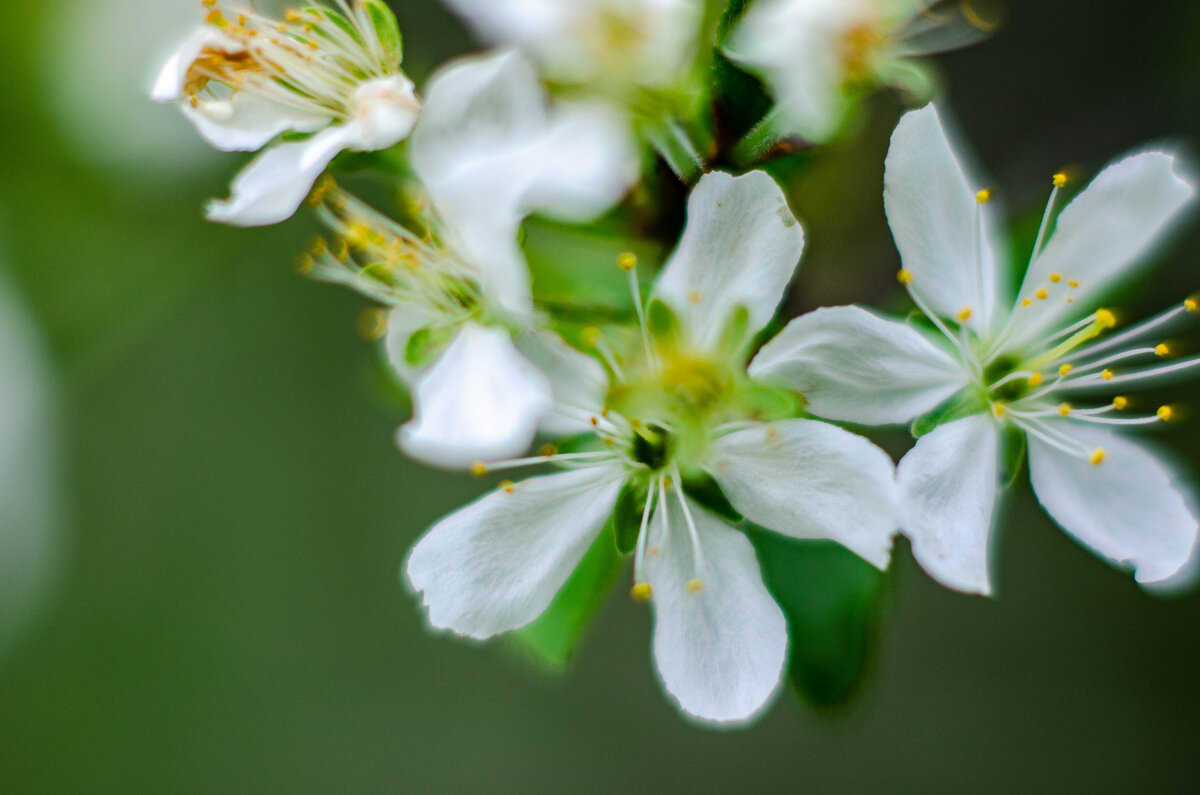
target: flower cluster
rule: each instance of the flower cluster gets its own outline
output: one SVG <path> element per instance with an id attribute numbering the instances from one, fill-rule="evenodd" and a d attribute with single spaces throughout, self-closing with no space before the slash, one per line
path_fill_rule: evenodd
<path id="1" fill-rule="evenodd" d="M 446 63 L 417 91 L 400 67 L 400 29 L 382 0 L 345 0 L 269 18 L 250 8 L 207 0 L 204 24 L 163 67 L 153 98 L 177 103 L 205 139 L 222 150 L 264 150 L 233 183 L 233 198 L 211 205 L 210 219 L 244 225 L 279 223 L 307 202 L 329 231 L 304 253 L 301 270 L 372 299 L 389 368 L 411 394 L 412 416 L 398 431 L 398 447 L 420 461 L 477 475 L 535 469 L 438 522 L 414 544 L 403 571 L 434 627 L 477 640 L 523 629 L 560 608 L 596 549 L 632 559 L 631 596 L 654 611 L 653 656 L 663 687 L 686 715 L 710 723 L 745 723 L 765 709 L 788 669 L 790 611 L 761 567 L 757 538 L 834 542 L 881 571 L 901 533 L 932 578 L 962 592 L 991 594 L 990 552 L 998 499 L 1026 461 L 1036 498 L 1067 533 L 1147 584 L 1186 578 L 1199 529 L 1186 485 L 1171 465 L 1132 434 L 1180 415 L 1171 404 L 1140 413 L 1124 385 L 1150 383 L 1200 366 L 1200 358 L 1178 358 L 1160 335 L 1198 309 L 1193 299 L 1126 329 L 1100 301 L 1139 268 L 1192 201 L 1195 186 L 1173 155 L 1150 151 L 1128 155 L 1102 171 L 1060 211 L 1068 179 L 1059 173 L 1026 266 L 1015 269 L 991 193 L 965 169 L 932 103 L 903 115 L 882 168 L 884 203 L 915 314 L 892 320 L 858 307 L 825 307 L 783 323 L 780 313 L 805 248 L 805 232 L 766 162 L 795 150 L 784 139 L 815 147 L 838 136 L 847 115 L 870 89 L 890 85 L 923 104 L 936 83 L 916 56 L 974 43 L 989 27 L 967 7 L 886 0 L 764 0 L 724 4 L 697 0 L 446 0 L 496 50 Z M 342 151 L 361 152 L 397 191 L 393 213 L 355 197 L 336 174 Z M 897 463 L 861 432 L 907 422 L 917 443 Z M 731 119 L 731 107 L 751 107 L 736 92 L 757 92 L 762 115 Z M 687 195 L 682 232 L 669 231 L 672 195 Z M 672 168 L 680 181 L 667 186 L 645 166 L 658 158 Z M 561 285 L 552 292 L 537 265 L 548 260 Z M 600 289 L 586 261 L 608 258 Z M 585 580 L 588 604 L 612 579 Z M 653 278 L 641 263 L 670 249 Z"/>

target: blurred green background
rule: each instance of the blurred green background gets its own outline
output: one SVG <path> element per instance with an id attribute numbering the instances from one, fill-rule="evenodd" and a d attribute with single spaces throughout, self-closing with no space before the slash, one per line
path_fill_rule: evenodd
<path id="1" fill-rule="evenodd" d="M 0 23 L 0 71 L 6 82 L 0 201 L 0 257 L 34 309 L 62 371 L 66 540 L 53 594 L 16 644 L 0 650 L 0 792 L 732 791 L 736 789 L 1194 791 L 1200 782 L 1200 595 L 1157 599 L 1062 535 L 1037 508 L 1026 486 L 1015 490 L 1001 526 L 997 599 L 966 598 L 936 586 L 915 567 L 903 541 L 897 549 L 871 680 L 848 708 L 814 711 L 786 693 L 762 722 L 745 732 L 712 732 L 685 724 L 661 694 L 649 663 L 649 614 L 617 594 L 607 602 L 570 671 L 546 677 L 495 644 L 481 647 L 429 635 L 396 573 L 407 548 L 429 523 L 479 492 L 484 485 L 412 466 L 391 445 L 404 411 L 381 384 L 376 352 L 354 332 L 360 299 L 296 276 L 291 263 L 314 224 L 306 217 L 261 232 L 225 229 L 202 222 L 201 203 L 224 192 L 240 158 L 210 153 L 172 110 L 143 100 L 148 74 L 198 12 L 192 0 L 56 0 L 8 5 Z M 1053 171 L 1072 163 L 1090 172 L 1130 146 L 1161 138 L 1193 146 L 1200 137 L 1200 6 L 1190 0 L 1124 3 L 1077 0 L 1007 0 L 1007 24 L 991 42 L 939 58 L 961 127 L 1013 213 L 1040 213 Z M 895 301 L 896 260 L 880 202 L 883 155 L 900 107 L 886 95 L 875 101 L 854 139 L 815 167 L 794 198 L 811 243 L 793 300 L 796 311 L 828 303 Z M 397 0 L 411 72 L 420 80 L 442 59 L 471 46 L 463 31 L 431 0 Z M 1158 309 L 1194 290 L 1200 225 L 1192 224 L 1145 287 L 1120 302 L 1137 312 Z M 1168 441 L 1194 467 L 1199 436 L 1195 424 L 1178 427 Z"/>

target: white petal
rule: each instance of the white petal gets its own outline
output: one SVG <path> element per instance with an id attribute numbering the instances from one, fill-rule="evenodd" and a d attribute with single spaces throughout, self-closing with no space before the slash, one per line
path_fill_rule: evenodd
<path id="1" fill-rule="evenodd" d="M 749 366 L 750 375 L 757 380 L 779 383 L 804 395 L 808 412 L 831 419 L 875 425 L 904 422 L 936 407 L 964 386 L 967 378 L 960 364 L 908 325 L 884 319 L 857 307 L 820 308 L 796 319 L 761 349 Z"/>
<path id="2" fill-rule="evenodd" d="M 313 132 L 328 125 L 331 118 L 316 116 L 266 100 L 247 92 L 238 92 L 228 101 L 201 101 L 195 107 L 185 102 L 180 106 L 184 114 L 208 144 L 222 151 L 256 151 L 286 131 Z"/>
<path id="3" fill-rule="evenodd" d="M 975 195 L 980 186 L 971 186 L 949 141 L 933 104 L 904 115 L 894 132 L 885 165 L 885 210 L 904 267 L 912 276 L 910 291 L 924 300 L 932 311 L 943 317 L 953 317 L 968 307 L 972 313 L 967 325 L 980 334 L 988 329 L 996 310 L 997 294 L 994 245 L 986 207 L 982 211 Z"/>
<path id="4" fill-rule="evenodd" d="M 575 106 L 551 115 L 535 70 L 525 57 L 511 51 L 461 60 L 444 69 L 431 81 L 423 114 L 413 134 L 413 165 L 442 217 L 444 237 L 483 273 L 485 291 L 507 311 L 520 318 L 532 312 L 527 267 L 516 243 L 519 224 L 530 212 L 541 211 L 575 221 L 587 220 L 611 206 L 624 194 L 636 176 L 636 160 L 625 122 L 604 108 Z"/>
<path id="5" fill-rule="evenodd" d="M 1130 276 L 1168 226 L 1189 203 L 1194 194 L 1194 187 L 1176 172 L 1174 158 L 1156 151 L 1127 157 L 1106 168 L 1059 214 L 1053 234 L 1041 254 L 1028 270 L 1019 297 L 1033 299 L 1036 311 L 1021 330 L 1021 340 L 1029 339 L 1069 313 L 1088 311 L 1118 276 Z M 1079 289 L 1069 291 L 1077 299 L 1069 304 L 1058 292 L 1070 281 L 1078 281 Z M 1033 294 L 1042 287 L 1055 293 L 1050 300 L 1038 301 Z M 1059 274 L 1061 282 L 1049 282 L 1050 274 Z"/>
<path id="6" fill-rule="evenodd" d="M 538 135 L 546 127 L 548 114 L 545 96 L 534 68 L 527 58 L 513 50 L 498 53 L 457 59 L 439 70 L 431 79 L 425 93 L 425 106 L 412 138 L 412 163 L 419 177 L 431 189 L 459 169 L 464 161 L 495 150 L 499 142 L 519 140 Z"/>
<path id="7" fill-rule="evenodd" d="M 1041 504 L 1066 531 L 1100 555 L 1134 569 L 1138 582 L 1147 583 L 1168 579 L 1187 565 L 1197 539 L 1197 522 L 1183 496 L 1184 482 L 1166 464 L 1138 443 L 1102 429 L 1081 427 L 1072 421 L 1058 421 L 1054 427 L 1083 442 L 1089 448 L 1102 448 L 1106 454 L 1100 466 L 1067 454 L 1031 436 L 1029 440 L 1029 461 L 1032 484 Z"/>
<path id="8" fill-rule="evenodd" d="M 968 593 L 991 594 L 988 562 L 990 533 L 997 490 L 998 433 L 990 416 L 981 414 L 946 423 L 919 439 L 915 447 L 904 456 L 897 470 L 904 533 L 911 539 L 914 557 L 931 576 L 946 586 Z"/>
<path id="9" fill-rule="evenodd" d="M 476 461 L 511 457 L 524 451 L 531 443 L 541 419 L 552 406 L 552 392 L 545 376 L 519 354 L 506 330 L 467 323 L 434 364 L 421 374 L 413 395 L 414 418 L 400 429 L 399 444 L 406 453 L 427 463 L 450 468 L 466 467 Z"/>
<path id="10" fill-rule="evenodd" d="M 192 32 L 168 59 L 160 70 L 151 90 L 151 98 L 158 102 L 172 102 L 184 98 L 188 74 L 197 58 L 207 49 L 230 54 L 244 52 L 245 48 L 241 43 L 227 36 L 210 25 L 203 25 Z"/>
<path id="11" fill-rule="evenodd" d="M 508 489 L 498 490 L 440 521 L 417 542 L 407 559 L 406 574 L 414 590 L 422 593 L 432 626 L 479 639 L 524 626 L 545 610 L 609 519 L 624 475 L 619 467 L 594 467 L 524 480 Z"/>
<path id="12" fill-rule="evenodd" d="M 839 46 L 846 32 L 864 17 L 862 4 L 848 0 L 761 0 L 752 6 L 729 39 L 726 54 L 764 77 L 789 128 L 813 142 L 824 141 L 837 131 L 845 104 L 843 93 L 845 71 Z"/>
<path id="13" fill-rule="evenodd" d="M 738 178 L 717 171 L 703 176 L 689 199 L 686 226 L 680 243 L 659 277 L 654 295 L 672 306 L 685 322 L 690 339 L 700 350 L 713 346 L 736 307 L 741 306 L 749 311 L 750 327 L 754 332 L 764 327 L 775 312 L 794 273 L 804 248 L 804 232 L 792 213 L 779 186 L 763 171 L 752 171 Z"/>
<path id="14" fill-rule="evenodd" d="M 864 438 L 827 423 L 794 418 L 729 434 L 715 441 L 707 468 L 737 511 L 756 524 L 794 538 L 835 540 L 880 569 L 887 567 L 894 533 L 899 525 L 893 463 L 886 453 Z"/>
<path id="15" fill-rule="evenodd" d="M 308 195 L 316 179 L 355 135 L 353 125 L 339 125 L 327 129 L 303 141 L 279 143 L 262 152 L 233 180 L 230 200 L 211 202 L 206 215 L 210 220 L 240 226 L 262 226 L 281 222 L 292 216 Z"/>
<path id="16" fill-rule="evenodd" d="M 421 106 L 415 94 L 413 82 L 405 76 L 397 74 L 368 81 L 359 86 L 355 93 L 356 121 L 357 136 L 350 146 L 357 151 L 375 151 L 385 149 L 394 145 L 409 136 L 420 114 Z"/>
<path id="17" fill-rule="evenodd" d="M 516 340 L 517 350 L 548 378 L 554 398 L 554 408 L 542 419 L 541 430 L 556 435 L 567 435 L 594 430 L 590 416 L 600 416 L 604 409 L 604 402 L 608 388 L 608 380 L 604 368 L 593 358 L 574 349 L 556 334 L 547 330 L 529 330 Z"/>
<path id="18" fill-rule="evenodd" d="M 778 687 L 786 661 L 787 631 L 785 618 L 764 585 L 755 552 L 747 538 L 693 502 L 689 504 L 703 556 L 703 569 L 697 572 L 693 564 L 693 549 L 684 515 L 677 498 L 667 498 L 669 531 L 664 539 L 662 529 L 663 507 L 656 512 L 653 538 L 659 552 L 646 558 L 646 576 L 653 590 L 654 627 L 653 654 L 663 686 L 685 713 L 705 721 L 724 723 L 746 722 L 760 712 Z M 688 584 L 695 577 L 703 582 L 700 590 L 689 589 Z"/>

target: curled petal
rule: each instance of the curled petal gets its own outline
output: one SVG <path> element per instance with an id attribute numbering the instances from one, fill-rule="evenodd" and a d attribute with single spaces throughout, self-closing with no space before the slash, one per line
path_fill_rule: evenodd
<path id="1" fill-rule="evenodd" d="M 414 418 L 400 430 L 399 443 L 404 452 L 427 463 L 450 468 L 466 468 L 476 461 L 511 457 L 524 451 L 532 441 L 541 419 L 552 406 L 553 395 L 548 379 L 516 351 L 508 331 L 468 322 L 434 364 L 420 375 L 414 391 Z"/>

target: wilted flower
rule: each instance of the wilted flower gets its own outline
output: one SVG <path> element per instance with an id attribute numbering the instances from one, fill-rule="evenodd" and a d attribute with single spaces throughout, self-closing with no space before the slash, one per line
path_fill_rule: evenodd
<path id="1" fill-rule="evenodd" d="M 632 256 L 623 257 L 642 323 L 637 354 L 620 358 L 597 332 L 586 335 L 608 366 L 608 379 L 593 359 L 530 354 L 556 386 L 558 423 L 592 431 L 597 439 L 592 449 L 477 465 L 478 474 L 549 462 L 569 470 L 509 484 L 438 523 L 414 546 L 405 571 L 424 599 L 432 626 L 480 639 L 527 625 L 543 612 L 612 517 L 617 546 L 634 557 L 634 598 L 650 602 L 655 612 L 654 658 L 664 686 L 686 714 L 710 722 L 744 722 L 758 713 L 778 687 L 786 656 L 786 621 L 764 585 L 752 544 L 730 521 L 696 500 L 693 484 L 716 482 L 730 510 L 789 537 L 836 539 L 879 567 L 886 566 L 896 521 L 891 459 L 867 440 L 823 422 L 793 418 L 796 404 L 785 394 L 748 380 L 744 365 L 749 339 L 771 319 L 803 251 L 803 234 L 777 185 L 762 171 L 735 178 L 718 172 L 704 177 L 689 200 L 687 229 L 661 276 L 647 310 L 643 310 Z"/>
<path id="2" fill-rule="evenodd" d="M 964 3 L 952 10 L 946 2 L 936 9 L 922 0 L 761 0 L 752 6 L 725 46 L 729 56 L 764 78 L 777 104 L 772 126 L 777 134 L 797 133 L 813 142 L 824 142 L 836 133 L 853 96 L 881 85 L 898 87 L 920 99 L 927 99 L 931 89 L 931 80 L 915 57 L 965 46 L 984 36 L 991 27 Z"/>
<path id="3" fill-rule="evenodd" d="M 603 109 L 581 105 L 550 109 L 531 64 L 513 51 L 464 59 L 442 70 L 429 84 L 427 104 L 412 140 L 412 165 L 426 192 L 425 204 L 413 210 L 424 227 L 420 234 L 389 220 L 341 192 L 318 189 L 316 197 L 324 202 L 323 216 L 341 240 L 332 248 L 321 242 L 312 261 L 317 276 L 348 284 L 392 309 L 387 324 L 387 346 L 392 363 L 414 392 L 414 419 L 400 430 L 400 446 L 414 457 L 442 466 L 463 467 L 478 459 L 516 455 L 528 447 L 552 400 L 548 380 L 514 347 L 513 338 L 534 320 L 529 274 L 518 240 L 520 222 L 536 210 L 571 220 L 589 220 L 619 200 L 634 179 L 634 160 L 622 126 Z M 547 332 L 537 338 L 545 345 L 566 345 Z"/>
<path id="4" fill-rule="evenodd" d="M 209 219 L 244 226 L 268 225 L 287 219 L 300 206 L 313 184 L 337 154 L 345 150 L 372 151 L 389 148 L 409 135 L 421 109 L 410 80 L 400 71 L 401 37 L 394 16 L 382 0 L 338 0 L 338 9 L 317 5 L 287 12 L 282 20 L 271 19 L 246 6 L 227 6 L 219 0 L 203 0 L 209 10 L 204 24 L 188 38 L 162 68 L 151 95 L 159 102 L 177 102 L 205 140 L 221 151 L 256 151 L 282 135 L 287 136 L 264 151 L 233 182 L 231 199 L 210 204 Z"/>
<path id="5" fill-rule="evenodd" d="M 919 563 L 944 584 L 969 592 L 989 593 L 988 545 L 1004 441 L 1010 464 L 1027 445 L 1032 485 L 1043 507 L 1069 533 L 1107 559 L 1133 567 L 1141 584 L 1166 580 L 1186 566 L 1196 541 L 1197 523 L 1168 464 L 1119 431 L 1172 419 L 1175 411 L 1167 405 L 1146 416 L 1121 416 L 1134 402 L 1123 394 L 1100 406 L 1086 398 L 1097 390 L 1166 376 L 1200 364 L 1200 357 L 1125 371 L 1121 367 L 1170 355 L 1170 345 L 1144 340 L 1196 306 L 1193 301 L 1109 338 L 1101 337 L 1117 323 L 1114 313 L 1095 305 L 1117 278 L 1128 274 L 1194 194 L 1193 186 L 1177 174 L 1173 157 L 1155 151 L 1128 156 L 1107 167 L 1051 223 L 1054 202 L 1066 178 L 1059 174 L 1017 300 L 1005 299 L 1008 261 L 985 212 L 990 191 L 972 189 L 932 107 L 906 114 L 895 131 L 886 166 L 885 207 L 903 262 L 900 279 L 933 327 L 922 330 L 850 307 L 822 309 L 793 321 L 750 365 L 751 374 L 784 383 L 806 395 L 809 410 L 827 418 L 871 424 L 902 422 L 932 411 L 913 426 L 921 438 L 898 466 L 904 525 Z"/>

